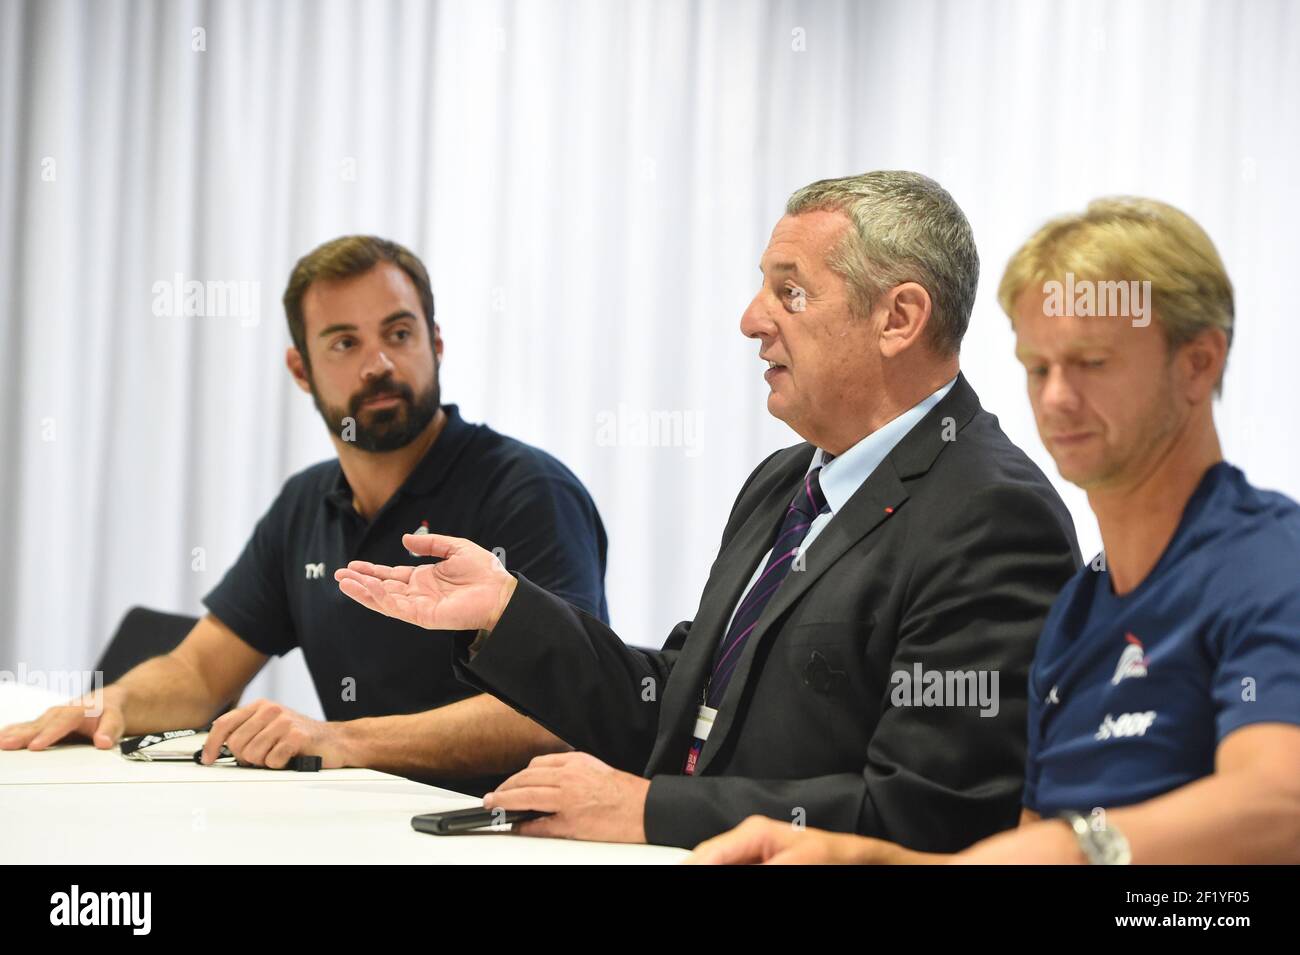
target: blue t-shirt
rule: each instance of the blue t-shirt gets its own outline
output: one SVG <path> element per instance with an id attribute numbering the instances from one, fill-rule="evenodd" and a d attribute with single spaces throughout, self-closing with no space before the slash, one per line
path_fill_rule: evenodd
<path id="1" fill-rule="evenodd" d="M 1031 670 L 1027 765 L 1023 804 L 1046 818 L 1068 808 L 1085 813 L 1096 807 L 1115 807 L 1140 803 L 1213 773 L 1217 744 L 1232 731 L 1249 724 L 1268 722 L 1300 724 L 1300 506 L 1285 496 L 1253 488 L 1238 469 L 1221 462 L 1207 471 L 1186 507 L 1173 538 L 1150 574 L 1132 592 L 1117 598 L 1108 572 L 1093 560 L 1065 586 L 1048 615 Z"/>

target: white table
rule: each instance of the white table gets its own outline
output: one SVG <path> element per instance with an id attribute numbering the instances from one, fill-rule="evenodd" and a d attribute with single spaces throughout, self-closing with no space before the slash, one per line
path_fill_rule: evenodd
<path id="1" fill-rule="evenodd" d="M 68 744 L 42 752 L 0 752 L 0 864 L 272 863 L 661 864 L 679 862 L 687 853 L 681 849 L 520 837 L 503 831 L 439 837 L 414 832 L 408 820 L 416 814 L 478 805 L 477 798 L 378 772 L 354 769 L 301 773 L 238 767 L 136 762 L 123 758 L 116 749 L 103 751 L 84 744 Z M 47 694 L 20 685 L 0 682 L 0 725 L 34 717 L 51 702 Z"/>

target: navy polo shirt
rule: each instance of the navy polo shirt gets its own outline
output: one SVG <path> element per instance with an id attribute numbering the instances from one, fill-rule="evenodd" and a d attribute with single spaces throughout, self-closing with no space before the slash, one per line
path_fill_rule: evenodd
<path id="1" fill-rule="evenodd" d="M 1086 814 L 1096 807 L 1118 807 L 1142 802 L 1214 773 L 1216 747 L 1231 731 L 1262 721 L 1300 724 L 1300 506 L 1281 494 L 1258 490 L 1234 467 L 1221 462 L 1208 470 L 1188 503 L 1173 538 L 1150 574 L 1130 594 L 1115 596 L 1109 572 L 1086 566 L 1067 584 L 1048 615 L 1031 671 L 1028 748 L 1023 805 L 1047 818 L 1069 808 Z"/>
<path id="2" fill-rule="evenodd" d="M 555 594 L 604 621 L 608 616 L 604 592 L 607 539 L 597 509 L 583 485 L 565 466 L 545 452 L 462 419 L 454 405 L 447 405 L 445 428 L 399 490 L 369 523 L 354 510 L 351 491 L 337 459 L 314 465 L 290 478 L 255 530 L 236 563 L 204 601 L 209 611 L 258 652 L 280 656 L 300 646 L 328 721 L 421 712 L 477 693 L 456 679 L 452 667 L 453 640 L 448 632 L 430 631 L 371 612 L 341 593 L 332 574 L 353 559 L 392 565 L 432 562 L 432 558 L 410 556 L 400 537 L 425 526 L 432 532 L 466 538 L 497 553 L 509 570 L 521 572 Z"/>

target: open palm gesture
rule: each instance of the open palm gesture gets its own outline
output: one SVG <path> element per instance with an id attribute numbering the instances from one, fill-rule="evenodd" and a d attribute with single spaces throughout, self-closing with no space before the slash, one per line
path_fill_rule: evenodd
<path id="1" fill-rule="evenodd" d="M 369 609 L 427 629 L 442 630 L 463 630 L 492 629 L 505 609 L 516 583 L 494 554 L 465 539 L 438 535 L 405 535 L 402 544 L 413 554 L 443 558 L 437 564 L 392 567 L 354 560 L 334 574 L 342 593 Z"/>

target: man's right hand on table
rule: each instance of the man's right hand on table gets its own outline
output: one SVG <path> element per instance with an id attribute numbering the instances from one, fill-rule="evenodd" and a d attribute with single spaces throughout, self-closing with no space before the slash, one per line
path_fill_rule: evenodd
<path id="1" fill-rule="evenodd" d="M 114 686 L 109 686 L 62 705 L 51 707 L 33 721 L 13 724 L 0 728 L 0 750 L 28 749 L 34 751 L 43 750 L 71 736 L 88 738 L 98 749 L 108 749 L 116 745 L 122 737 L 126 723 L 123 709 L 124 691 Z"/>

